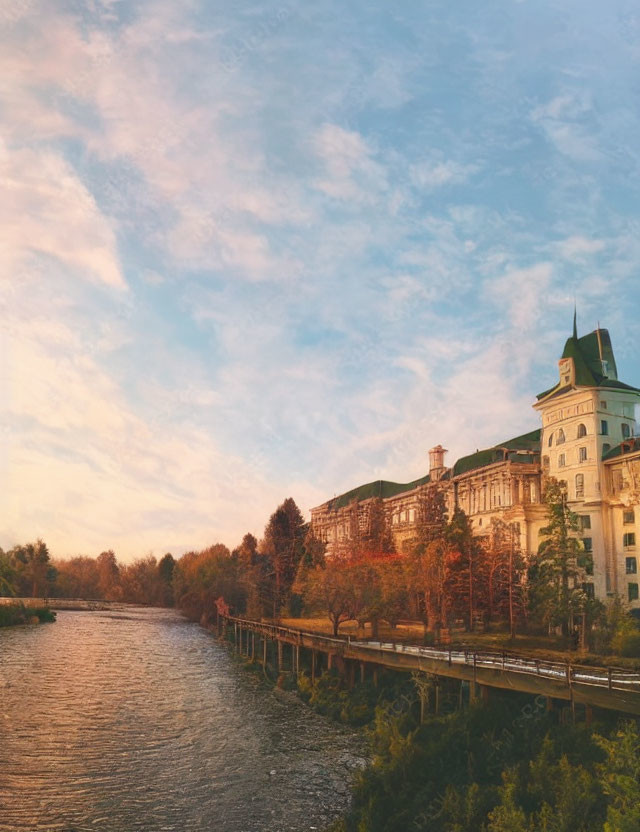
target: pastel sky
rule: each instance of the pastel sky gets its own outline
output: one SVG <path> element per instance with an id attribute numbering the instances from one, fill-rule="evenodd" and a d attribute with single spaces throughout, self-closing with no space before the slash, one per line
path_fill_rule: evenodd
<path id="1" fill-rule="evenodd" d="M 55 555 L 91 554 L 112 547 L 123 560 L 223 542 L 234 546 L 247 530 L 259 535 L 277 503 L 292 495 L 304 512 L 333 495 L 375 478 L 409 481 L 428 471 L 427 449 L 440 442 L 449 449 L 448 460 L 537 427 L 534 395 L 552 384 L 577 297 L 580 332 L 609 327 L 622 379 L 639 386 L 640 286 L 640 14 L 636 0 L 419 1 L 394 3 L 219 0 L 2 0 L 0 7 L 0 426 L 0 547 L 43 537 Z"/>

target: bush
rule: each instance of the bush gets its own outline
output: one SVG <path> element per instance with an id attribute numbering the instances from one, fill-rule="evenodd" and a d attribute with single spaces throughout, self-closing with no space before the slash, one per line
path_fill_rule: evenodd
<path id="1" fill-rule="evenodd" d="M 613 638 L 612 647 L 615 653 L 623 657 L 640 658 L 640 630 L 624 632 L 618 634 Z"/>
<path id="2" fill-rule="evenodd" d="M 17 604 L 5 605 L 0 605 L 0 627 L 5 626 L 11 626 L 29 623 L 33 618 L 37 618 L 41 623 L 46 622 L 52 622 L 56 620 L 56 614 L 48 608 L 27 608 L 21 603 Z"/>

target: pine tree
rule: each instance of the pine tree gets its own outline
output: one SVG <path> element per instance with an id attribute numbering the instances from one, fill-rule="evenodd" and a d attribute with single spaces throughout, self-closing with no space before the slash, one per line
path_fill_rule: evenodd
<path id="1" fill-rule="evenodd" d="M 533 608 L 547 625 L 561 627 L 565 637 L 573 629 L 574 617 L 587 609 L 587 598 L 582 586 L 586 576 L 586 571 L 592 563 L 590 552 L 586 552 L 580 538 L 579 517 L 568 507 L 566 483 L 549 477 L 543 496 L 547 511 L 548 523 L 540 532 L 542 539 L 539 545 L 538 553 L 529 570 L 530 595 Z"/>

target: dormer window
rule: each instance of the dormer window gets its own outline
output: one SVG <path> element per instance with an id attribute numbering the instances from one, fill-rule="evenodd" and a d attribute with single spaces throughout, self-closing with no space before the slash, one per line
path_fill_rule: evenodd
<path id="1" fill-rule="evenodd" d="M 609 362 L 603 359 L 601 362 L 602 366 L 602 373 L 605 377 L 609 377 Z"/>

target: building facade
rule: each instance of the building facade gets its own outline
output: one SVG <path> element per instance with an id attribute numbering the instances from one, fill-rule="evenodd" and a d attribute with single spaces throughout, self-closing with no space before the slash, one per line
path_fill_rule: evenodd
<path id="1" fill-rule="evenodd" d="M 475 535 L 488 535 L 493 517 L 509 524 L 519 539 L 521 550 L 530 555 L 537 551 L 541 529 L 546 523 L 546 510 L 542 500 L 545 476 L 565 481 L 569 506 L 579 516 L 585 548 L 593 553 L 593 575 L 588 576 L 587 590 L 601 600 L 619 593 L 632 607 L 640 608 L 636 539 L 640 517 L 640 439 L 636 439 L 636 414 L 640 404 L 640 390 L 619 381 L 609 331 L 599 329 L 579 339 L 574 322 L 574 334 L 568 339 L 558 365 L 559 377 L 556 385 L 539 395 L 533 407 L 539 413 L 541 428 L 458 459 L 452 467 L 445 466 L 445 449 L 439 445 L 430 450 L 429 474 L 405 485 L 381 480 L 360 486 L 311 510 L 311 523 L 315 536 L 326 542 L 328 555 L 337 554 L 367 530 L 373 502 L 381 500 L 398 552 L 407 551 L 416 541 L 421 501 L 430 488 L 442 489 L 450 517 L 457 506 L 466 511 Z"/>

